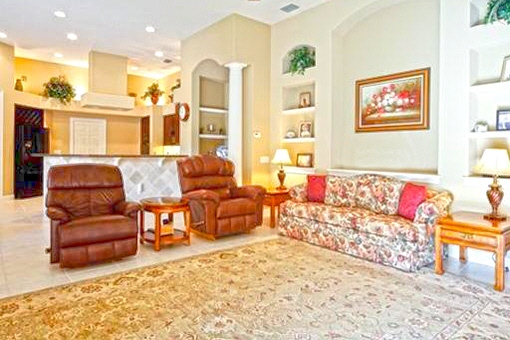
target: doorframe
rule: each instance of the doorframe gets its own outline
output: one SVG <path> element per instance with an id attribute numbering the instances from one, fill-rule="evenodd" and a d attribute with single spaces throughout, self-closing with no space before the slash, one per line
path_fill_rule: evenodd
<path id="1" fill-rule="evenodd" d="M 77 122 L 82 121 L 91 122 L 102 123 L 104 130 L 104 137 L 103 135 L 104 143 L 104 149 L 99 153 L 97 154 L 106 154 L 107 152 L 107 123 L 106 119 L 100 118 L 85 118 L 71 117 L 70 120 L 70 131 L 69 138 L 70 136 L 69 144 L 69 148 L 70 154 L 74 154 L 74 123 Z"/>

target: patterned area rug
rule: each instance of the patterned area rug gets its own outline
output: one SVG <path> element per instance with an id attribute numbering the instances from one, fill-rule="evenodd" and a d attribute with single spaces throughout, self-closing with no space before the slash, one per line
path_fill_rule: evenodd
<path id="1" fill-rule="evenodd" d="M 293 240 L 282 238 L 270 241 L 131 271 L 102 278 L 0 300 L 0 339 L 285 339 L 510 339 L 510 295 L 494 292 L 491 287 L 483 287 L 452 275 L 436 276 L 429 268 L 410 274 Z"/>

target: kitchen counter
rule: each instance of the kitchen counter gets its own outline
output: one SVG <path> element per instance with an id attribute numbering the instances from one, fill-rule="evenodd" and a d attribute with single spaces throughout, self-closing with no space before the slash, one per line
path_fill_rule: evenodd
<path id="1" fill-rule="evenodd" d="M 146 155 L 124 154 L 126 155 L 118 154 L 59 154 L 37 153 L 33 153 L 32 156 L 37 157 L 76 157 L 81 158 L 85 157 L 104 158 L 119 158 L 117 157 L 126 158 L 159 158 L 163 157 L 168 158 L 175 158 L 188 157 L 188 155 Z"/>
<path id="2" fill-rule="evenodd" d="M 48 171 L 51 167 L 56 165 L 84 163 L 107 164 L 118 166 L 122 173 L 125 192 L 127 200 L 134 201 L 138 201 L 143 198 L 158 196 L 170 196 L 181 197 L 181 192 L 176 163 L 177 159 L 187 156 L 183 155 L 99 155 L 45 154 L 33 154 L 33 156 L 39 156 L 44 158 L 44 172 L 43 176 L 44 184 L 44 196 L 47 192 L 47 175 Z"/>

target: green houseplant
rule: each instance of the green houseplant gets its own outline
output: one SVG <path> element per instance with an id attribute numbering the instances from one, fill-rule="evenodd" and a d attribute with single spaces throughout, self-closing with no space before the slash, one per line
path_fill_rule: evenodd
<path id="1" fill-rule="evenodd" d="M 497 21 L 502 21 L 509 25 L 510 21 L 510 0 L 489 0 L 487 7 L 487 13 L 485 17 L 485 23 L 491 23 Z"/>
<path id="2" fill-rule="evenodd" d="M 148 87 L 145 93 L 140 97 L 144 100 L 148 98 L 150 98 L 153 105 L 155 105 L 158 103 L 160 96 L 164 94 L 165 92 L 160 89 L 158 83 L 154 83 Z"/>
<path id="3" fill-rule="evenodd" d="M 315 51 L 311 48 L 307 46 L 304 46 L 293 49 L 290 53 L 289 56 L 289 70 L 292 75 L 297 74 L 303 75 L 307 68 L 315 66 Z"/>
<path id="4" fill-rule="evenodd" d="M 65 76 L 61 75 L 57 77 L 53 77 L 47 82 L 43 84 L 43 96 L 49 98 L 54 98 L 58 99 L 61 103 L 65 105 L 69 104 L 76 95 L 75 89 L 73 87 L 69 82 Z"/>

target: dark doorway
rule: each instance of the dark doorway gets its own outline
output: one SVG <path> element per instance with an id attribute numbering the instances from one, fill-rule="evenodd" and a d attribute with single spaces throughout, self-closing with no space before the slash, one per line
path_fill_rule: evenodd
<path id="1" fill-rule="evenodd" d="M 14 160 L 15 181 L 14 186 L 14 192 L 15 198 L 25 198 L 43 195 L 43 157 L 33 157 L 33 153 L 44 153 L 48 152 L 48 130 L 44 128 L 44 110 L 15 105 L 15 137 Z"/>
<path id="2" fill-rule="evenodd" d="M 140 145 L 140 154 L 143 155 L 149 155 L 150 153 L 150 116 L 149 116 L 141 118 Z"/>

